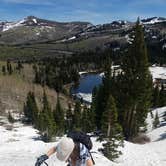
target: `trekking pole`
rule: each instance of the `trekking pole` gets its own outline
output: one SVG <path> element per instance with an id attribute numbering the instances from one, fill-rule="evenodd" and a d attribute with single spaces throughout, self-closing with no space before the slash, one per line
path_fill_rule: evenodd
<path id="1" fill-rule="evenodd" d="M 43 163 L 47 166 L 49 165 L 45 162 Z"/>

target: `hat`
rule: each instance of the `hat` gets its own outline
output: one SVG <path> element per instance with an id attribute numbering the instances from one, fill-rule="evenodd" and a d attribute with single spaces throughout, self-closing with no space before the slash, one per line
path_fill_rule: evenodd
<path id="1" fill-rule="evenodd" d="M 69 157 L 73 150 L 75 145 L 74 144 L 73 140 L 71 138 L 65 137 L 58 143 L 58 144 L 56 148 L 56 153 L 57 151 L 56 155 L 58 159 L 62 161 L 66 161 Z"/>

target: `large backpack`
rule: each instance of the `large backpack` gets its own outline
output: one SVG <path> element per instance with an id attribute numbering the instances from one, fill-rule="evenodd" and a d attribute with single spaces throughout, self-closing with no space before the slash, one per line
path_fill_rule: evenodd
<path id="1" fill-rule="evenodd" d="M 90 136 L 83 132 L 79 131 L 71 131 L 73 132 L 69 132 L 67 135 L 67 137 L 68 137 L 72 138 L 75 143 L 81 143 L 86 146 L 86 147 L 89 151 L 91 158 L 93 162 L 94 165 L 95 163 L 91 154 L 90 151 L 91 150 L 93 146 Z"/>

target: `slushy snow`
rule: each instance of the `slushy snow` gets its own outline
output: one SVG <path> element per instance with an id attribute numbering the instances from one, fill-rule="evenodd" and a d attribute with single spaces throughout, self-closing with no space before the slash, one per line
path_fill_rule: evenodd
<path id="1" fill-rule="evenodd" d="M 158 112 L 160 119 L 161 124 L 159 128 L 152 130 L 152 124 L 153 120 L 149 114 L 147 119 L 148 125 L 148 131 L 147 135 L 151 138 L 151 142 L 143 145 L 135 144 L 125 141 L 125 145 L 122 149 L 123 155 L 118 159 L 114 162 L 112 162 L 102 155 L 102 154 L 97 150 L 103 146 L 100 142 L 96 141 L 96 137 L 92 138 L 93 144 L 92 154 L 97 166 L 166 166 L 166 126 L 163 120 L 162 115 L 166 111 L 166 107 L 164 107 L 153 110 L 153 115 L 155 116 L 156 111 Z M 33 166 L 35 162 L 37 157 L 41 155 L 46 153 L 48 149 L 57 144 L 59 140 L 58 137 L 56 142 L 50 143 L 45 143 L 39 139 L 38 131 L 33 128 L 29 126 L 24 125 L 18 122 L 13 125 L 13 129 L 9 130 L 8 126 L 10 125 L 5 117 L 0 117 L 0 149 L 0 166 Z M 67 165 L 67 164 L 58 160 L 54 154 L 47 162 L 51 166 L 63 166 Z"/>

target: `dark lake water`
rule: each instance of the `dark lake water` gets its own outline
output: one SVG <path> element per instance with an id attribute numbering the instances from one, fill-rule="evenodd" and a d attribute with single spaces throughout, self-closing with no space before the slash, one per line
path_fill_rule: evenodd
<path id="1" fill-rule="evenodd" d="M 102 81 L 102 77 L 101 74 L 97 73 L 88 73 L 86 74 L 82 74 L 80 80 L 79 86 L 77 87 L 72 89 L 72 94 L 83 93 L 89 94 L 93 92 L 92 91 L 94 87 L 99 85 L 99 83 L 100 85 Z"/>

